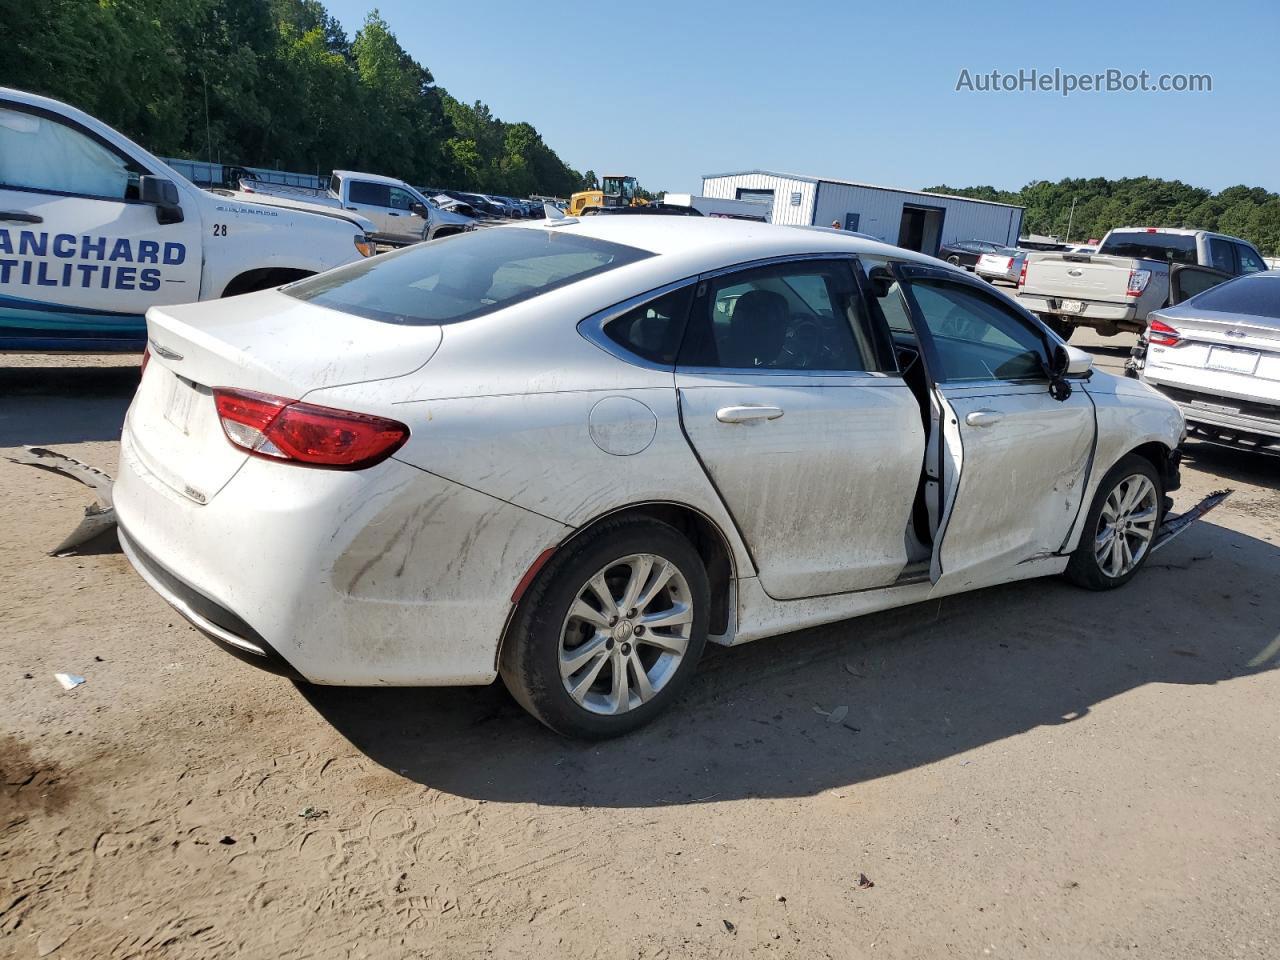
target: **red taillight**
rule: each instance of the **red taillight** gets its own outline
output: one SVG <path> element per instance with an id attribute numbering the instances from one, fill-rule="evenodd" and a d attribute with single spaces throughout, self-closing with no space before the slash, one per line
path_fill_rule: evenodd
<path id="1" fill-rule="evenodd" d="M 1024 258 L 1020 271 L 1018 281 L 1018 286 L 1021 287 L 1025 285 L 1028 265 L 1028 261 Z"/>
<path id="2" fill-rule="evenodd" d="M 1126 295 L 1130 297 L 1139 297 L 1145 290 L 1151 278 L 1151 271 L 1143 269 L 1131 269 L 1129 274 Z"/>
<path id="3" fill-rule="evenodd" d="M 140 367 L 140 379 L 145 372 L 151 356 L 149 346 L 145 348 L 142 357 Z"/>
<path id="4" fill-rule="evenodd" d="M 1015 261 L 1015 257 L 1008 257 L 1007 260 L 1005 269 L 1006 271 L 1011 270 Z"/>
<path id="5" fill-rule="evenodd" d="M 1157 319 L 1151 319 L 1147 333 L 1147 339 L 1149 344 L 1164 346 L 1177 346 L 1181 341 L 1180 333 L 1173 327 Z"/>
<path id="6" fill-rule="evenodd" d="M 329 408 L 246 390 L 216 387 L 213 391 L 216 406 L 224 432 L 230 442 L 256 456 L 336 469 L 362 469 L 381 462 L 403 445 L 409 435 L 408 427 L 396 421 L 371 415 Z"/>

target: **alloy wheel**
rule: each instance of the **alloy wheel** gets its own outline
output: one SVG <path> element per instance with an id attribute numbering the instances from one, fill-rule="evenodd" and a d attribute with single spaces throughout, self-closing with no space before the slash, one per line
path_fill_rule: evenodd
<path id="1" fill-rule="evenodd" d="M 610 715 L 624 713 L 652 700 L 675 675 L 685 655 L 691 637 L 694 618 L 691 592 L 686 578 L 674 563 L 655 554 L 641 553 L 624 557 L 602 568 L 581 587 L 563 622 L 559 647 L 559 667 L 565 689 L 577 704 L 594 713 Z"/>
<path id="2" fill-rule="evenodd" d="M 1137 567 L 1148 551 L 1155 535 L 1158 516 L 1157 491 L 1151 480 L 1143 474 L 1133 474 L 1119 481 L 1108 496 L 1100 513 L 1094 541 L 1094 553 L 1100 570 L 1108 577 L 1115 579 L 1125 576 Z"/>

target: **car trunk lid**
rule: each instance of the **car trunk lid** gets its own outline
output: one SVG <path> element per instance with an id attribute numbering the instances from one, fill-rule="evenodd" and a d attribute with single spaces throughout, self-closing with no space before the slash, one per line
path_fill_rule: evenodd
<path id="1" fill-rule="evenodd" d="M 249 455 L 226 440 L 214 403 L 212 389 L 228 386 L 297 400 L 318 389 L 405 376 L 427 363 L 442 341 L 439 326 L 404 326 L 379 322 L 300 302 L 274 290 L 221 301 L 151 309 L 147 316 L 150 359 L 128 415 L 129 442 L 141 463 L 171 489 L 197 503 L 207 503 L 229 481 Z"/>

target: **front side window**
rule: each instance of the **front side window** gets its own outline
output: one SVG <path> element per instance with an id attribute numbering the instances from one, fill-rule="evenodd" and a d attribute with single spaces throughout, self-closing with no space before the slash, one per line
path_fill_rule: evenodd
<path id="1" fill-rule="evenodd" d="M 632 309 L 608 322 L 603 329 L 606 336 L 625 350 L 646 360 L 668 366 L 674 365 L 684 331 L 689 307 L 693 297 L 694 286 L 690 284 Z"/>
<path id="2" fill-rule="evenodd" d="M 679 362 L 683 366 L 761 370 L 865 371 L 878 369 L 870 328 L 847 260 L 790 262 L 717 277 L 700 284 Z"/>
<path id="3" fill-rule="evenodd" d="M 1039 335 L 1010 310 L 998 304 L 987 295 L 967 285 L 943 280 L 919 279 L 909 282 L 910 290 L 919 308 L 921 320 L 929 331 L 942 366 L 940 381 L 954 383 L 970 381 L 1044 379 L 1045 347 Z"/>
<path id="4" fill-rule="evenodd" d="M 354 263 L 289 285 L 284 291 L 295 298 L 383 322 L 403 324 L 449 324 L 490 313 L 557 288 L 653 256 L 649 251 L 572 234 L 539 229 L 505 228 L 464 233 Z"/>
<path id="5" fill-rule="evenodd" d="M 1243 244 L 1234 244 L 1238 255 L 1240 273 L 1244 274 L 1265 271 L 1268 267 L 1253 249 Z"/>
<path id="6" fill-rule="evenodd" d="M 390 206 L 390 193 L 388 185 L 361 181 L 352 181 L 349 188 L 349 199 L 351 203 L 385 207 Z"/>
<path id="7" fill-rule="evenodd" d="M 125 199 L 131 196 L 131 187 L 136 190 L 136 173 L 124 158 L 81 131 L 43 115 L 0 107 L 0 185 L 101 198 Z"/>
<path id="8" fill-rule="evenodd" d="M 394 209 L 407 211 L 411 209 L 416 200 L 413 196 L 401 188 L 391 187 L 390 192 L 389 206 Z"/>

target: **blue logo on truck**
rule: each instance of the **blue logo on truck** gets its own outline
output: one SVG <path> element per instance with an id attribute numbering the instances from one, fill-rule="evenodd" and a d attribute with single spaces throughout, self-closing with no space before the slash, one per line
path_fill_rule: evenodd
<path id="1" fill-rule="evenodd" d="M 16 285 L 40 287 L 69 287 L 152 292 L 160 289 L 163 266 L 178 266 L 186 261 L 186 246 L 180 243 L 86 235 L 52 234 L 27 230 L 15 231 L 0 228 L 0 286 Z M 24 258 L 46 258 L 39 262 Z"/>
<path id="2" fill-rule="evenodd" d="M 141 314 L 73 306 L 60 302 L 55 291 L 71 289 L 150 292 L 160 291 L 166 267 L 178 267 L 186 262 L 188 253 L 185 243 L 0 228 L 0 335 L 0 344 L 7 348 L 50 349 L 84 347 L 90 349 L 138 349 L 145 341 L 145 321 Z"/>

